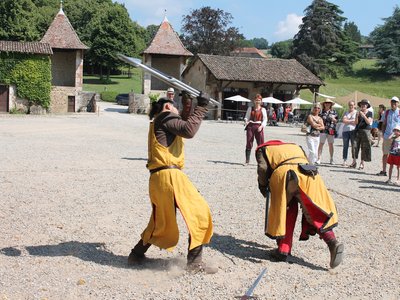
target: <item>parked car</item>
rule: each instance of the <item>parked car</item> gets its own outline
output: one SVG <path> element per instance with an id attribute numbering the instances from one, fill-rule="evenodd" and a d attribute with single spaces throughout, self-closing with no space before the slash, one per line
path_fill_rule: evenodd
<path id="1" fill-rule="evenodd" d="M 118 94 L 115 99 L 116 103 L 119 105 L 129 105 L 129 94 Z"/>

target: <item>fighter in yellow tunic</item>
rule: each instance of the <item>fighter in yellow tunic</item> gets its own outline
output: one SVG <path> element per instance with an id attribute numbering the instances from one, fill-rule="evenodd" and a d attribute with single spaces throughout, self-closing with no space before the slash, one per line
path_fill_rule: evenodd
<path id="1" fill-rule="evenodd" d="M 302 232 L 299 240 L 308 240 L 309 236 L 318 233 L 327 244 L 331 255 L 330 267 L 334 268 L 342 262 L 343 245 L 338 242 L 332 230 L 337 224 L 338 220 L 336 207 L 320 175 L 316 173 L 305 174 L 301 167 L 309 163 L 302 148 L 298 145 L 276 141 L 270 141 L 258 147 L 256 153 L 258 165 L 258 180 L 260 192 L 269 199 L 270 192 L 270 206 L 266 214 L 266 222 L 265 235 L 277 240 L 278 248 L 274 255 L 280 260 L 285 260 L 291 253 L 294 228 L 298 212 L 298 202 L 303 211 L 302 226 Z"/>
<path id="2" fill-rule="evenodd" d="M 183 138 L 190 138 L 195 135 L 207 110 L 208 98 L 201 96 L 198 100 L 198 104 L 193 113 L 187 116 L 187 120 L 183 120 L 179 115 L 173 101 L 163 98 L 153 104 L 150 119 L 155 115 L 154 121 L 150 123 L 148 142 L 148 162 L 147 167 L 150 172 L 149 191 L 152 207 L 152 213 L 147 227 L 141 235 L 142 239 L 132 250 L 128 260 L 128 264 L 134 264 L 144 259 L 144 254 L 150 246 L 154 245 L 167 250 L 172 250 L 178 242 L 179 234 L 176 218 L 176 207 L 181 212 L 189 231 L 188 267 L 189 271 L 205 271 L 212 274 L 217 270 L 205 265 L 202 261 L 202 245 L 209 243 L 213 233 L 211 213 L 207 203 L 188 178 L 181 170 L 184 166 L 184 147 Z"/>

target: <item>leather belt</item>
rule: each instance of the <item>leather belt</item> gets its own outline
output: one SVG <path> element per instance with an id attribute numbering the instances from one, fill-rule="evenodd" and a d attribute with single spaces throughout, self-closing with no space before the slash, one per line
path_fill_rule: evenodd
<path id="1" fill-rule="evenodd" d="M 178 166 L 172 165 L 170 166 L 163 166 L 155 169 L 149 170 L 150 174 L 152 174 L 165 169 L 177 169 L 181 170 L 180 169 Z"/>

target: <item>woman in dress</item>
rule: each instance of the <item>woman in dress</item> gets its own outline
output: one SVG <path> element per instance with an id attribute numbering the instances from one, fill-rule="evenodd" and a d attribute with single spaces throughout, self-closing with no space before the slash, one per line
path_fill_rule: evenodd
<path id="1" fill-rule="evenodd" d="M 359 166 L 359 170 L 364 169 L 364 162 L 371 162 L 371 144 L 370 135 L 371 135 L 370 131 L 373 120 L 372 112 L 368 111 L 370 104 L 366 98 L 357 103 L 360 108 L 360 112 L 357 112 L 356 119 L 356 127 L 355 150 L 355 159 L 357 159 L 361 148 L 361 161 Z"/>

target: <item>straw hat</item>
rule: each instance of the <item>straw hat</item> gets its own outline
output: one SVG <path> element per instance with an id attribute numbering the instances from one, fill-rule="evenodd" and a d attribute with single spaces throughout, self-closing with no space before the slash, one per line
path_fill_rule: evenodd
<path id="1" fill-rule="evenodd" d="M 327 103 L 331 103 L 333 106 L 334 103 L 331 99 L 327 98 L 322 102 L 320 103 L 324 104 Z"/>

